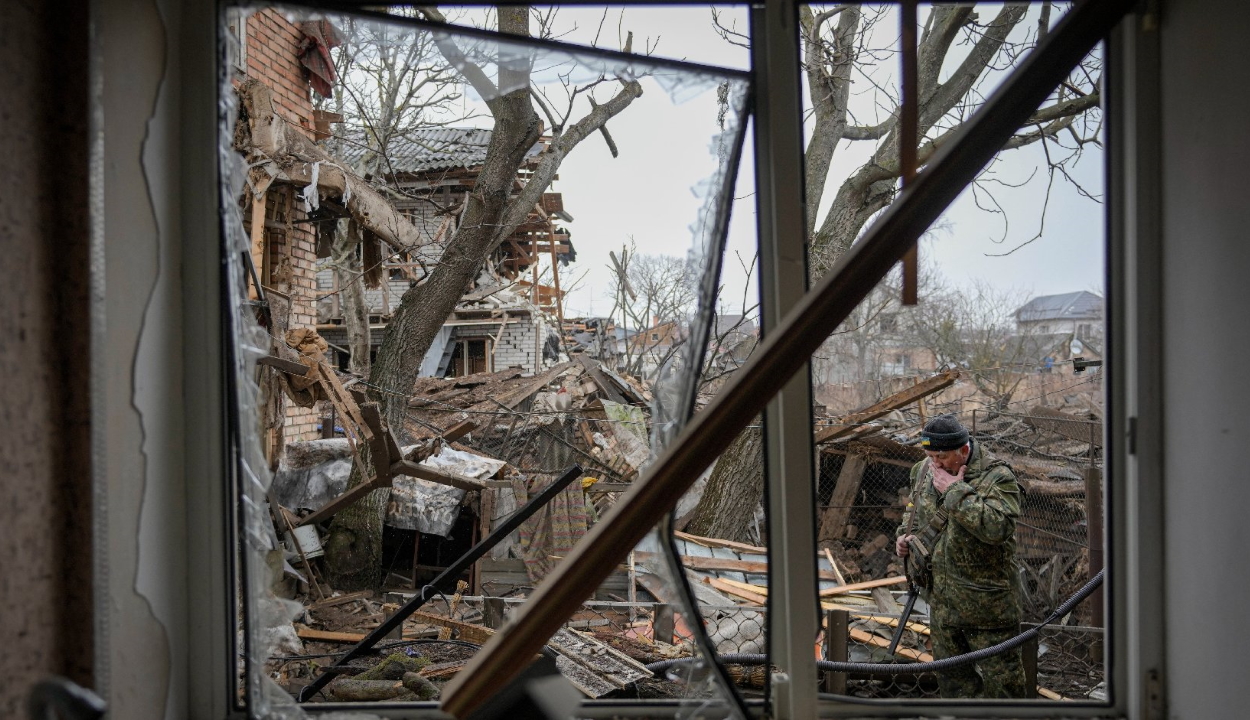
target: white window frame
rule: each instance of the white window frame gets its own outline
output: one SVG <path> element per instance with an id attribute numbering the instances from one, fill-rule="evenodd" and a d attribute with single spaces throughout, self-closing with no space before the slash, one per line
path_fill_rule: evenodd
<path id="1" fill-rule="evenodd" d="M 1129 17 L 1108 45 L 1110 130 L 1110 230 L 1107 366 L 1109 383 L 1108 461 L 1109 625 L 1108 672 L 1113 693 L 1110 706 L 1028 704 L 1011 708 L 1018 717 L 1079 716 L 1159 717 L 1159 674 L 1163 669 L 1162 606 L 1162 459 L 1160 249 L 1158 40 L 1138 17 Z M 217 128 L 215 8 L 212 3 L 188 3 L 169 31 L 176 75 L 168 80 L 181 87 L 179 164 L 165 167 L 166 179 L 176 180 L 182 200 L 174 247 L 181 257 L 181 343 L 198 351 L 180 355 L 180 347 L 157 351 L 159 357 L 182 364 L 182 401 L 174 412 L 183 426 L 180 439 L 173 440 L 182 450 L 186 513 L 185 527 L 156 529 L 187 548 L 184 591 L 195 609 L 195 622 L 165 628 L 175 652 L 170 658 L 172 712 L 193 718 L 243 717 L 233 704 L 229 578 L 232 572 L 227 468 L 225 383 L 222 374 L 220 267 L 216 198 Z M 811 505 L 810 384 L 806 376 L 796 379 L 768 409 L 769 512 L 788 519 L 772 546 L 777 577 L 784 579 L 775 598 L 789 626 L 772 628 L 775 658 L 810 651 L 809 641 L 790 642 L 813 634 L 807 563 L 787 562 L 812 548 L 809 529 L 787 512 Z M 804 216 L 793 207 L 801 196 L 801 127 L 796 121 L 797 78 L 781 71 L 767 78 L 774 93 L 757 122 L 769 147 L 756 158 L 778 187 L 760 190 L 771 238 L 762 246 L 766 305 L 761 317 L 766 331 L 805 288 L 806 270 L 784 244 L 803 237 L 791 227 Z M 1002 704 L 911 702 L 890 707 L 820 702 L 804 692 L 814 684 L 814 671 L 774 687 L 777 717 L 955 714 L 969 717 L 1001 715 Z M 107 584 L 99 608 L 102 637 L 100 663 L 106 691 L 108 667 L 129 657 L 123 627 L 110 633 Z M 780 58 L 788 41 L 780 32 L 757 41 L 758 56 Z M 776 27 L 784 27 L 794 0 L 781 0 L 764 5 Z M 97 548 L 97 563 L 115 558 L 109 543 Z M 101 0 L 100 12 L 107 12 L 113 0 Z M 803 279 L 798 283 L 778 282 L 785 277 Z M 138 118 L 152 109 L 135 108 Z M 107 28 L 96 39 L 108 42 Z M 647 706 L 649 715 L 664 711 Z"/>

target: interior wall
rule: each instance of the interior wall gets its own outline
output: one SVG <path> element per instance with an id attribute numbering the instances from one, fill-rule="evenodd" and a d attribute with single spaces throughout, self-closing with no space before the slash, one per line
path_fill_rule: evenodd
<path id="1" fill-rule="evenodd" d="M 103 263 L 103 334 L 92 356 L 104 373 L 95 408 L 100 422 L 97 438 L 105 471 L 106 496 L 101 511 L 108 539 L 105 560 L 108 575 L 100 585 L 102 610 L 106 615 L 100 676 L 112 718 L 188 718 L 188 575 L 183 422 L 192 409 L 184 407 L 181 208 L 187 203 L 180 173 L 183 151 L 181 54 L 177 40 L 182 5 L 175 0 L 95 0 L 94 8 L 103 146 L 100 167 L 101 254 Z"/>
<path id="2" fill-rule="evenodd" d="M 1246 200 L 1246 175 L 1250 168 L 1250 63 L 1246 63 L 1250 21 L 1250 5 L 1232 0 L 1194 0 L 1162 4 L 1163 209 L 1164 455 L 1167 685 L 1171 717 L 1198 718 L 1233 717 L 1243 714 L 1244 672 L 1235 657 L 1250 641 L 1244 599 L 1250 595 L 1244 552 L 1250 547 L 1250 460 L 1246 451 L 1250 397 L 1245 364 L 1250 355 L 1250 325 L 1246 292 L 1250 255 L 1250 204 Z"/>
<path id="3" fill-rule="evenodd" d="M 0 653 L 0 718 L 24 717 L 24 700 L 32 684 L 54 673 L 86 686 L 93 686 L 93 658 L 90 391 L 90 361 L 88 178 L 88 1 L 68 0 L 56 3 L 6 3 L 0 33 L 0 231 L 0 485 L 0 635 L 5 652 Z"/>

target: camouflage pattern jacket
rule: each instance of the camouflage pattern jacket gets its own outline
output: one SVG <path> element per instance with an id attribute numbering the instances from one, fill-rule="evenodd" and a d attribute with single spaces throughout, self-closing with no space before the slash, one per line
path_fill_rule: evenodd
<path id="1" fill-rule="evenodd" d="M 898 536 L 924 528 L 939 507 L 946 509 L 949 520 L 931 550 L 933 586 L 921 594 L 930 605 L 934 620 L 943 625 L 986 629 L 1015 626 L 1020 618 L 1018 569 L 1015 557 L 1015 524 L 1020 512 L 1021 490 L 1010 468 L 974 442 L 963 480 L 950 485 L 942 495 L 933 486 L 933 468 L 927 459 L 916 464 L 911 471 L 911 501 L 897 531 Z"/>

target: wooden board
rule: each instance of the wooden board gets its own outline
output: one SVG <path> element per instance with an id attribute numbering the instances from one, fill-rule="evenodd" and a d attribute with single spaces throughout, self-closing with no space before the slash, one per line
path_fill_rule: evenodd
<path id="1" fill-rule="evenodd" d="M 828 442 L 851 434 L 861 424 L 881 417 L 893 411 L 907 406 L 925 397 L 952 385 L 959 376 L 959 371 L 948 371 L 929 378 L 886 398 L 859 412 L 840 418 L 838 424 L 822 429 L 815 434 L 815 443 Z"/>
<path id="2" fill-rule="evenodd" d="M 822 514 L 819 527 L 818 538 L 820 542 L 839 540 L 844 537 L 846 523 L 859 491 L 864 473 L 869 463 L 867 456 L 857 454 L 848 454 L 844 460 L 828 505 Z"/>
<path id="3" fill-rule="evenodd" d="M 364 639 L 365 633 L 340 632 L 324 631 L 307 628 L 299 628 L 296 633 L 301 639 L 320 642 L 332 642 L 357 643 Z M 403 639 L 419 639 L 421 635 L 414 633 L 404 633 Z"/>
<path id="4" fill-rule="evenodd" d="M 872 633 L 852 627 L 849 631 L 851 638 L 862 643 L 888 649 L 891 641 Z M 906 657 L 911 659 L 923 662 L 929 662 L 933 660 L 933 656 L 928 653 L 915 650 L 908 648 L 900 647 L 895 650 L 895 655 Z"/>
<path id="5" fill-rule="evenodd" d="M 703 582 L 718 590 L 749 601 L 758 605 L 766 605 L 768 600 L 766 595 L 755 592 L 747 588 L 754 587 L 747 584 L 713 577 L 705 577 Z"/>
<path id="6" fill-rule="evenodd" d="M 907 581 L 905 577 L 899 576 L 872 580 L 835 587 L 819 591 L 820 597 L 827 597 L 859 590 L 869 590 L 874 588 L 905 584 Z"/>
<path id="7" fill-rule="evenodd" d="M 673 534 L 679 538 L 710 548 L 716 548 L 716 547 L 733 549 L 742 552 L 767 555 L 767 548 L 755 546 L 743 543 L 715 538 L 699 536 L 683 532 L 678 531 Z"/>
<path id="8" fill-rule="evenodd" d="M 317 601 L 308 606 L 312 610 L 334 606 L 359 600 L 372 598 L 373 594 L 372 590 L 364 590 L 362 591 L 354 592 L 339 596 Z"/>
<path id="9" fill-rule="evenodd" d="M 689 569 L 711 571 L 732 571 L 764 575 L 768 574 L 768 564 L 764 562 L 748 561 L 732 559 L 690 556 L 679 556 L 682 565 Z M 648 561 L 653 560 L 659 562 L 660 558 L 654 553 L 637 552 L 638 560 Z M 832 571 L 820 570 L 818 572 L 820 579 L 836 581 L 836 577 Z"/>
<path id="10" fill-rule="evenodd" d="M 417 611 L 412 614 L 411 619 L 417 622 L 455 630 L 459 633 L 459 639 L 481 644 L 490 639 L 496 633 L 492 629 L 479 625 L 463 622 L 421 611 Z"/>

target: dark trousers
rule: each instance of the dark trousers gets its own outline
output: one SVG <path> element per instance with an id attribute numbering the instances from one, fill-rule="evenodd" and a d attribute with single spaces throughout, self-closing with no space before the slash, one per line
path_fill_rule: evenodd
<path id="1" fill-rule="evenodd" d="M 1030 692 L 1026 685 L 1020 650 L 1017 648 L 992 657 L 937 673 L 942 698 L 1031 698 L 1036 696 L 1036 691 Z M 963 654 L 995 645 L 1011 638 L 1019 632 L 1018 626 L 993 629 L 981 629 L 956 626 L 942 626 L 935 622 L 930 627 L 934 659 L 940 659 Z"/>

